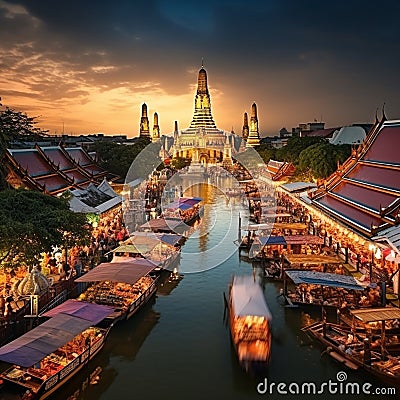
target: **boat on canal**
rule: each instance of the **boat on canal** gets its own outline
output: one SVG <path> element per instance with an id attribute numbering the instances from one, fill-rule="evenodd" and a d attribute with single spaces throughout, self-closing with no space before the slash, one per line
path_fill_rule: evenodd
<path id="1" fill-rule="evenodd" d="M 271 323 L 272 317 L 266 302 L 262 288 L 255 280 L 253 276 L 234 276 L 230 285 L 229 294 L 229 316 L 231 337 L 237 354 L 240 365 L 247 371 L 255 371 L 265 368 L 268 364 L 270 358 L 272 338 L 271 337 Z"/>
<path id="2" fill-rule="evenodd" d="M 324 345 L 328 354 L 337 361 L 341 363 L 348 368 L 355 370 L 361 368 L 387 384 L 393 386 L 400 387 L 400 346 L 397 333 L 386 329 L 388 321 L 394 321 L 400 319 L 400 309 L 393 307 L 385 307 L 383 308 L 375 308 L 351 310 L 353 317 L 366 324 L 364 331 L 355 330 L 354 327 L 344 327 L 340 325 L 328 323 L 325 321 L 314 323 L 302 329 L 304 331 Z M 369 324 L 379 323 L 381 330 L 380 335 L 372 335 Z"/>
<path id="3" fill-rule="evenodd" d="M 75 280 L 78 282 L 94 282 L 79 296 L 79 300 L 81 300 L 112 307 L 113 311 L 104 321 L 105 326 L 113 325 L 122 320 L 126 320 L 132 317 L 141 307 L 145 305 L 156 292 L 158 276 L 152 273 L 158 264 L 143 258 L 137 258 L 129 262 L 120 262 L 102 263 L 82 276 Z"/>
<path id="4" fill-rule="evenodd" d="M 4 371 L 0 376 L 6 386 L 10 386 L 10 390 L 17 392 L 20 397 L 25 400 L 30 399 L 41 400 L 49 397 L 76 374 L 93 358 L 100 352 L 105 343 L 109 330 L 96 326 L 113 311 L 110 307 L 72 300 L 67 301 L 42 315 L 51 318 L 8 344 L 0 348 L 0 360 L 13 364 L 10 368 Z"/>
<path id="5" fill-rule="evenodd" d="M 358 297 L 356 292 L 363 292 L 366 288 L 358 283 L 353 276 L 305 270 L 296 270 L 293 269 L 284 271 L 283 294 L 287 307 L 300 307 L 304 309 L 315 310 L 329 310 L 337 312 L 338 309 L 342 309 L 344 304 L 347 308 L 354 307 L 358 304 Z M 295 284 L 295 289 L 289 289 L 288 284 L 288 280 Z"/>

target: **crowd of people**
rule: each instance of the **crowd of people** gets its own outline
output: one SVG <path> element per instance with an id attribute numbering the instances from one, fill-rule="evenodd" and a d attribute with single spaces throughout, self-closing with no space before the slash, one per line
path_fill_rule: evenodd
<path id="1" fill-rule="evenodd" d="M 96 225 L 92 227 L 90 241 L 87 245 L 81 246 L 77 246 L 67 249 L 63 249 L 55 248 L 52 253 L 43 253 L 40 265 L 35 266 L 49 281 L 50 286 L 59 282 L 70 280 L 79 275 L 84 271 L 92 268 L 101 262 L 107 261 L 111 254 L 107 254 L 130 236 L 124 224 L 122 218 L 122 212 L 120 206 L 102 215 Z M 20 282 L 32 269 L 21 265 L 20 267 L 13 269 L 4 274 L 5 279 L 0 284 L 0 321 L 14 318 L 24 304 L 19 301 L 20 295 L 13 292 L 13 288 L 16 282 Z"/>

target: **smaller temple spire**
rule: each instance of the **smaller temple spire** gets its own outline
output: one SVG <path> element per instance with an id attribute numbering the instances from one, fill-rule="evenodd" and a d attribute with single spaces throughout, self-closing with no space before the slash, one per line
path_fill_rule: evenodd
<path id="1" fill-rule="evenodd" d="M 147 105 L 148 104 L 144 103 L 142 105 L 142 117 L 147 117 Z"/>
<path id="2" fill-rule="evenodd" d="M 246 141 L 249 135 L 249 131 L 248 116 L 247 112 L 245 112 L 244 114 L 243 123 L 242 132 L 242 136 Z"/>
<path id="3" fill-rule="evenodd" d="M 141 111 L 142 111 L 140 123 L 140 129 L 139 136 L 142 137 L 150 137 L 149 124 L 149 122 L 147 114 L 147 107 L 146 103 L 143 103 L 142 106 Z"/>
<path id="4" fill-rule="evenodd" d="M 154 114 L 153 122 L 153 126 L 152 141 L 157 141 L 160 137 L 160 130 L 158 118 L 158 114 L 156 111 Z"/>
<path id="5" fill-rule="evenodd" d="M 260 145 L 260 140 L 258 124 L 257 111 L 257 106 L 255 102 L 252 105 L 250 123 L 249 135 L 247 139 L 247 142 L 246 147 L 255 147 Z"/>
<path id="6" fill-rule="evenodd" d="M 252 105 L 251 119 L 253 119 L 257 120 L 257 107 L 255 101 Z"/>

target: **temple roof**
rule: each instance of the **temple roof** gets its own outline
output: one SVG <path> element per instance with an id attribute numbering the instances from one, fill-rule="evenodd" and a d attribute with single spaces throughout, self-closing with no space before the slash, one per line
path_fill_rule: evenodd
<path id="1" fill-rule="evenodd" d="M 36 144 L 35 148 L 23 149 L 7 149 L 3 157 L 3 161 L 9 174 L 13 177 L 13 181 L 12 185 L 16 187 L 25 187 L 46 192 L 53 195 L 57 195 L 69 189 L 86 188 L 92 182 L 98 184 L 108 175 L 107 171 L 96 165 L 93 159 L 81 148 L 65 148 L 56 146 L 48 147 L 41 147 Z"/>
<path id="2" fill-rule="evenodd" d="M 361 233 L 369 237 L 373 236 L 383 230 L 396 225 L 400 222 L 399 214 L 400 200 L 400 154 L 398 150 L 398 146 L 400 135 L 400 121 L 382 121 L 376 122 L 363 143 L 341 167 L 334 174 L 327 178 L 313 195 L 312 203 L 333 217 L 340 220 Z"/>
<path id="3" fill-rule="evenodd" d="M 268 163 L 267 166 L 267 170 L 270 174 L 273 181 L 276 181 L 286 177 L 291 176 L 295 173 L 295 168 L 293 164 L 286 162 L 282 162 L 274 160 L 271 159 Z"/>

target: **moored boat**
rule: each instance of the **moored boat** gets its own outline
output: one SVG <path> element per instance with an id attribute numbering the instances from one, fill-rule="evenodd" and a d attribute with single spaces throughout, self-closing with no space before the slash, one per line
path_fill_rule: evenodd
<path id="1" fill-rule="evenodd" d="M 302 329 L 324 345 L 328 354 L 337 361 L 342 363 L 347 367 L 351 369 L 356 369 L 361 368 L 386 383 L 393 386 L 400 387 L 400 362 L 399 339 L 397 334 L 387 334 L 385 327 L 385 321 L 392 320 L 397 320 L 400 316 L 400 310 L 396 308 L 387 307 L 383 308 L 352 310 L 353 316 L 367 324 L 379 321 L 381 324 L 381 335 L 374 337 L 369 328 L 362 332 L 358 332 L 353 329 L 346 329 L 341 326 L 324 322 L 316 323 Z"/>
<path id="2" fill-rule="evenodd" d="M 13 364 L 13 366 L 2 373 L 0 377 L 6 385 L 11 385 L 19 392 L 22 399 L 46 399 L 69 380 L 89 362 L 103 347 L 109 330 L 95 326 L 111 313 L 112 309 L 108 307 L 74 300 L 69 300 L 43 315 L 53 317 L 0 349 L 0 360 Z"/>
<path id="3" fill-rule="evenodd" d="M 93 282 L 95 283 L 80 295 L 79 299 L 93 303 L 106 305 L 112 307 L 114 311 L 105 320 L 105 325 L 114 324 L 121 320 L 128 319 L 140 309 L 155 293 L 157 289 L 156 283 L 158 278 L 151 273 L 158 264 L 142 258 L 138 258 L 131 262 L 127 262 L 103 263 L 76 280 L 78 282 Z"/>
<path id="4" fill-rule="evenodd" d="M 267 366 L 270 358 L 271 350 L 271 314 L 266 303 L 264 295 L 261 286 L 255 281 L 253 276 L 234 276 L 229 291 L 229 315 L 231 336 L 240 364 L 246 371 Z"/>

